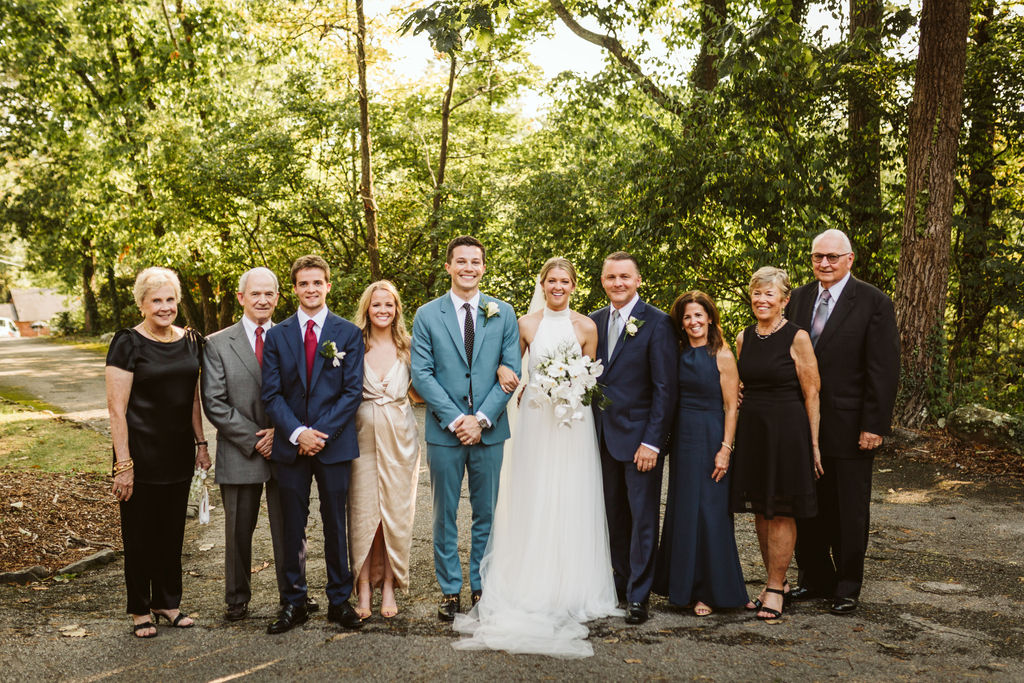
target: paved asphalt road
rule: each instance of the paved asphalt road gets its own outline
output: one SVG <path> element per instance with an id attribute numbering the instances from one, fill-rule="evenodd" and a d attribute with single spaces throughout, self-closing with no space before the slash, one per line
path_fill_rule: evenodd
<path id="1" fill-rule="evenodd" d="M 191 681 L 333 679 L 524 679 L 827 680 L 1024 680 L 1024 504 L 1020 485 L 956 480 L 932 467 L 908 462 L 897 452 L 886 452 L 876 460 L 872 534 L 862 608 L 852 617 L 833 617 L 821 603 L 800 604 L 774 624 L 759 623 L 744 610 L 722 611 L 702 619 L 655 598 L 652 619 L 641 627 L 628 627 L 619 619 L 606 619 L 590 624 L 595 656 L 581 661 L 490 652 L 457 652 L 449 646 L 456 636 L 433 616 L 437 590 L 432 571 L 429 485 L 424 468 L 421 472 L 411 571 L 412 593 L 399 598 L 400 616 L 388 622 L 375 615 L 359 633 L 340 632 L 319 613 L 302 628 L 274 638 L 263 633 L 276 604 L 272 564 L 254 575 L 253 616 L 234 625 L 223 621 L 223 517 L 216 508 L 210 526 L 188 522 L 184 549 L 185 607 L 195 615 L 199 626 L 185 631 L 161 626 L 158 639 L 134 641 L 124 611 L 121 561 L 63 583 L 48 582 L 38 587 L 0 586 L 0 681 L 184 680 Z M 0 386 L 16 386 L 102 427 L 102 355 L 40 340 L 0 341 Z M 737 539 L 751 594 L 759 589 L 763 574 L 749 517 L 737 517 Z M 316 514 L 311 520 L 310 584 L 323 604 L 324 573 Z M 256 568 L 273 559 L 264 521 L 257 532 Z M 61 629 L 73 625 L 86 632 L 81 638 L 62 635 Z"/>

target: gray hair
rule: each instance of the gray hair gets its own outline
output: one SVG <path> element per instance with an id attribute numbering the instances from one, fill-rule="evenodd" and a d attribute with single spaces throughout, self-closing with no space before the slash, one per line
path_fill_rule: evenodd
<path id="1" fill-rule="evenodd" d="M 758 269 L 753 275 L 750 281 L 748 292 L 752 297 L 753 290 L 758 287 L 765 284 L 770 284 L 778 288 L 780 294 L 783 299 L 788 298 L 791 290 L 790 280 L 787 272 L 782 269 L 770 266 L 765 266 Z"/>
<path id="2" fill-rule="evenodd" d="M 244 293 L 246 284 L 249 277 L 253 275 L 264 275 L 270 277 L 273 281 L 275 293 L 279 291 L 279 282 L 275 273 L 271 270 L 265 267 L 254 267 L 244 272 L 239 278 L 237 291 L 240 293 Z"/>
<path id="3" fill-rule="evenodd" d="M 852 243 L 846 234 L 842 231 L 838 229 L 828 229 L 817 235 L 812 242 L 812 251 L 814 246 L 820 239 L 829 237 L 839 239 L 843 245 L 842 248 L 849 252 L 853 252 Z"/>
<path id="4" fill-rule="evenodd" d="M 181 286 L 177 273 L 167 268 L 153 266 L 145 269 L 139 273 L 133 287 L 133 293 L 136 304 L 140 309 L 146 296 L 151 292 L 164 286 L 170 286 L 174 292 L 176 301 L 181 301 Z"/>

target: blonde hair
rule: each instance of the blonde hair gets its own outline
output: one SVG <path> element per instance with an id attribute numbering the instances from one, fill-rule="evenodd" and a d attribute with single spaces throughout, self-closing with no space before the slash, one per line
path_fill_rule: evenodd
<path id="1" fill-rule="evenodd" d="M 758 269 L 751 278 L 748 290 L 748 294 L 752 296 L 754 288 L 766 284 L 771 284 L 778 288 L 782 299 L 788 298 L 791 290 L 790 280 L 787 272 L 783 269 L 770 266 L 765 266 Z"/>
<path id="2" fill-rule="evenodd" d="M 543 283 L 550 271 L 556 268 L 565 270 L 569 275 L 573 287 L 577 286 L 577 273 L 572 263 L 568 260 L 562 257 L 551 257 L 543 264 L 538 277 L 538 282 Z"/>
<path id="3" fill-rule="evenodd" d="M 384 290 L 391 294 L 395 301 L 395 316 L 391 324 L 392 338 L 400 358 L 406 363 L 410 362 L 411 348 L 411 337 L 405 325 L 401 300 L 398 290 L 393 283 L 387 280 L 381 280 L 368 285 L 360 296 L 354 316 L 353 321 L 362 331 L 365 346 L 369 346 L 371 326 L 368 313 L 373 294 L 379 290 Z"/>
<path id="4" fill-rule="evenodd" d="M 181 287 L 179 279 L 176 273 L 168 268 L 158 267 L 149 267 L 139 273 L 133 287 L 133 293 L 137 307 L 141 308 L 145 297 L 151 292 L 164 286 L 171 286 L 174 292 L 176 301 L 181 302 Z"/>

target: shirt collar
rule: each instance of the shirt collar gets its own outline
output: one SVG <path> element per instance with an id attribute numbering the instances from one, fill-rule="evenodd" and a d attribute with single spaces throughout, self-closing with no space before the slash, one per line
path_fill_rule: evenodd
<path id="1" fill-rule="evenodd" d="M 273 325 L 272 321 L 268 321 L 262 325 L 258 325 L 244 314 L 241 319 L 247 335 L 251 338 L 255 337 L 255 331 L 257 327 L 262 327 L 265 334 Z"/>
<path id="2" fill-rule="evenodd" d="M 456 309 L 457 310 L 461 308 L 467 301 L 456 295 L 453 290 L 449 290 L 450 297 Z M 468 300 L 472 310 L 476 310 L 478 308 L 481 296 L 479 289 L 472 298 Z"/>
<path id="3" fill-rule="evenodd" d="M 301 308 L 298 309 L 297 316 L 300 327 L 304 332 L 308 320 L 312 319 L 314 321 L 316 328 L 322 329 L 328 312 L 328 308 L 325 305 L 317 314 L 311 317 L 304 312 Z"/>
<path id="4" fill-rule="evenodd" d="M 639 301 L 639 297 L 638 293 L 635 293 L 633 298 L 625 305 L 623 307 L 618 309 L 618 311 L 623 321 L 627 321 L 629 318 L 632 311 Z M 612 313 L 616 310 L 613 304 L 610 306 Z"/>
<path id="5" fill-rule="evenodd" d="M 841 295 L 845 287 L 851 278 L 852 272 L 848 272 L 840 281 L 828 288 L 832 302 L 835 302 Z M 825 289 L 819 281 L 818 286 L 818 298 L 815 300 L 820 300 L 821 294 Z"/>

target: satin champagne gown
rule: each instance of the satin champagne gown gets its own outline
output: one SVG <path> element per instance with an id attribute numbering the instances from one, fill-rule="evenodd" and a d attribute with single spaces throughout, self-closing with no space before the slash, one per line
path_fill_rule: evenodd
<path id="1" fill-rule="evenodd" d="M 368 363 L 364 365 L 363 400 L 357 412 L 356 419 L 360 457 L 353 461 L 349 498 L 349 546 L 352 572 L 357 578 L 370 549 L 378 526 L 382 526 L 388 557 L 394 574 L 396 587 L 408 591 L 409 581 L 409 565 L 420 460 L 420 452 L 416 421 L 408 397 L 410 382 L 409 368 L 405 361 L 398 359 L 383 378 L 377 376 Z M 372 587 L 379 587 L 383 579 L 383 571 L 374 571 L 370 578 Z"/>

